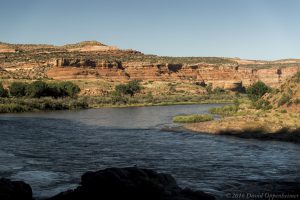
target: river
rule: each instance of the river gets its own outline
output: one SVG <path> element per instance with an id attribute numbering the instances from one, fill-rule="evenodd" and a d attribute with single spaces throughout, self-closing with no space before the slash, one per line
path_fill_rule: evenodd
<path id="1" fill-rule="evenodd" d="M 182 130 L 174 132 L 164 129 L 168 127 L 179 126 L 172 123 L 172 116 L 181 114 L 207 113 L 209 108 L 219 106 L 218 104 L 205 104 L 201 105 L 186 105 L 166 106 L 92 109 L 76 111 L 43 112 L 18 114 L 0 114 L 0 176 L 17 180 L 24 180 L 32 186 L 35 197 L 40 198 L 48 197 L 64 190 L 76 187 L 81 175 L 88 170 L 97 170 L 109 167 L 123 167 L 132 166 L 145 167 L 172 174 L 181 186 L 201 190 L 222 197 L 228 192 L 243 190 L 259 183 L 289 183 L 300 182 L 300 146 L 296 144 L 276 141 L 263 141 L 242 139 L 226 136 L 218 136 L 206 134 L 197 134 Z"/>

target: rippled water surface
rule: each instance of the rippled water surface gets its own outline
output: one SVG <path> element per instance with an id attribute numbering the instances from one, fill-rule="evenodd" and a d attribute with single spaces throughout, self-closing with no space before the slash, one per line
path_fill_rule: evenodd
<path id="1" fill-rule="evenodd" d="M 167 131 L 164 127 L 177 126 L 171 122 L 172 116 L 179 114 L 206 113 L 209 108 L 219 106 L 215 104 L 207 105 L 190 105 L 120 108 L 108 108 L 73 111 L 0 115 L 0 176 L 17 180 L 24 180 L 33 186 L 34 196 L 39 197 L 50 196 L 66 189 L 76 187 L 81 175 L 88 170 L 96 170 L 108 167 L 117 167 L 134 166 L 145 167 L 172 174 L 181 186 L 205 191 L 221 197 L 227 192 L 247 188 L 257 182 L 300 182 L 300 145 L 296 144 L 283 142 L 248 140 L 222 136 L 216 136 L 204 134 L 195 134 L 184 131 L 173 132 Z"/>

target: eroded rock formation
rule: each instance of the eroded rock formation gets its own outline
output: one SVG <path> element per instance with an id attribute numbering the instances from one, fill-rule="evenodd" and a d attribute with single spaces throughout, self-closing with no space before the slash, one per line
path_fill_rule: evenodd
<path id="1" fill-rule="evenodd" d="M 0 74 L 1 78 L 28 79 L 33 79 L 48 78 L 60 80 L 77 79 L 103 79 L 108 81 L 123 82 L 133 79 L 148 81 L 160 81 L 202 83 L 207 84 L 211 83 L 213 87 L 219 87 L 234 90 L 244 86 L 248 86 L 256 81 L 260 80 L 271 86 L 278 86 L 285 80 L 297 72 L 300 68 L 300 60 L 295 59 L 274 61 L 254 61 L 226 58 L 204 57 L 163 57 L 152 55 L 145 55 L 137 51 L 131 50 L 123 50 L 94 41 L 88 41 L 75 44 L 61 46 L 45 45 L 13 45 L 4 43 L 0 43 L 0 64 L 3 76 Z"/>
<path id="2" fill-rule="evenodd" d="M 196 64 L 174 63 L 170 64 L 166 63 L 134 62 L 97 62 L 89 60 L 68 60 L 62 59 L 57 61 L 57 65 L 47 72 L 47 76 L 57 80 L 90 78 L 100 78 L 108 80 L 121 81 L 132 79 L 154 81 L 174 81 L 197 82 L 203 82 L 207 84 L 211 83 L 215 87 L 220 87 L 226 89 L 236 89 L 244 86 L 248 86 L 260 80 L 271 86 L 279 86 L 286 78 L 290 77 L 300 69 L 298 66 L 289 66 L 284 68 L 280 67 L 276 67 L 265 69 L 255 69 L 236 64 L 232 65 L 226 64 L 218 64 L 220 65 L 200 63 Z"/>

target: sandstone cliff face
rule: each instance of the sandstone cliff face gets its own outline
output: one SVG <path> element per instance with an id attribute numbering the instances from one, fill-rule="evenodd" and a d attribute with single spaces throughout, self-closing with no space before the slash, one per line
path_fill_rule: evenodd
<path id="1" fill-rule="evenodd" d="M 273 87 L 277 87 L 285 80 L 297 72 L 300 68 L 300 60 L 295 59 L 291 60 L 282 60 L 269 62 L 265 61 L 253 61 L 237 59 L 208 57 L 161 57 L 153 55 L 145 55 L 137 51 L 131 50 L 123 50 L 94 41 L 88 41 L 80 43 L 62 46 L 44 45 L 12 45 L 4 43 L 0 43 L 0 78 L 29 79 L 50 78 L 60 80 L 83 79 L 102 79 L 107 81 L 120 82 L 124 82 L 135 79 L 146 81 L 160 81 L 179 82 L 211 84 L 215 87 L 219 87 L 233 90 L 244 86 L 248 86 L 259 80 L 260 80 Z M 6 49 L 15 50 L 10 52 Z"/>
<path id="2" fill-rule="evenodd" d="M 93 62 L 89 60 L 68 60 L 62 59 L 56 61 L 56 66 L 50 69 L 47 73 L 48 77 L 59 80 L 92 78 L 97 79 L 105 79 L 105 80 L 121 82 L 134 79 L 148 81 L 168 81 L 199 82 L 203 82 L 207 84 L 211 83 L 215 87 L 219 87 L 227 89 L 232 89 L 243 86 L 248 86 L 260 80 L 273 87 L 279 86 L 283 81 L 294 74 L 299 70 L 299 66 L 292 66 L 284 68 L 253 69 L 245 67 L 242 65 L 230 65 L 226 64 L 222 65 L 205 64 L 201 63 L 196 64 L 172 63 L 173 64 L 163 63 L 137 62 Z"/>

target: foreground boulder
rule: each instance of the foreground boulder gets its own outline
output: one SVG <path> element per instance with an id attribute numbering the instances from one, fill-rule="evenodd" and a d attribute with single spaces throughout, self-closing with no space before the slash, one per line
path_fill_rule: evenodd
<path id="1" fill-rule="evenodd" d="M 104 199 L 102 200 L 119 199 L 144 200 L 212 200 L 216 198 L 203 192 L 197 191 L 193 191 L 189 189 L 182 189 L 177 185 L 175 180 L 172 176 L 167 174 L 157 173 L 154 171 L 146 169 L 140 169 L 135 167 L 133 168 L 110 168 L 94 172 L 88 172 L 83 175 L 81 179 L 81 185 L 74 190 L 63 192 L 49 199 L 50 200 L 89 200 Z"/>
<path id="2" fill-rule="evenodd" d="M 0 180 L 0 199 L 3 200 L 32 200 L 32 191 L 31 186 L 21 181 L 12 181 L 8 179 L 2 178 Z"/>

